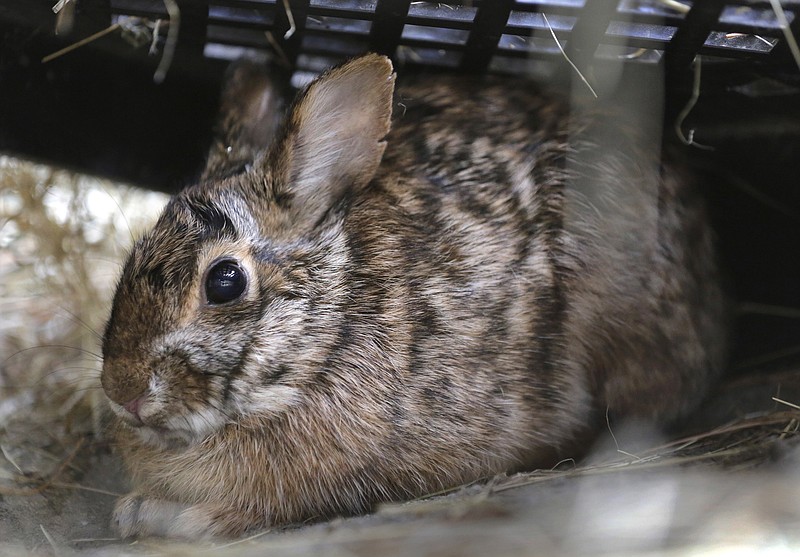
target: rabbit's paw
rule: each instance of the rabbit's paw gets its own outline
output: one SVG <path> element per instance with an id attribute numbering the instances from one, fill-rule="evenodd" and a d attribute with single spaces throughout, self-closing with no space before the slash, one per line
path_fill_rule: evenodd
<path id="1" fill-rule="evenodd" d="M 189 506 L 179 513 L 175 520 L 170 525 L 167 533 L 168 537 L 194 540 L 199 539 L 208 539 L 218 537 L 234 537 L 240 535 L 255 522 L 251 517 L 245 517 L 241 511 L 228 508 L 223 506 L 205 503 Z"/>
<path id="2" fill-rule="evenodd" d="M 162 536 L 171 535 L 170 531 L 178 516 L 186 509 L 186 505 L 161 499 L 148 499 L 136 493 L 132 493 L 118 500 L 113 511 L 112 522 L 122 537 L 149 536 Z"/>
<path id="3" fill-rule="evenodd" d="M 164 537 L 196 540 L 201 539 L 209 539 L 220 536 L 229 537 L 240 534 L 257 521 L 243 516 L 241 512 L 218 505 L 208 503 L 189 505 L 161 499 L 150 499 L 136 493 L 121 498 L 117 503 L 113 515 L 113 524 L 123 537 L 159 536 Z"/>

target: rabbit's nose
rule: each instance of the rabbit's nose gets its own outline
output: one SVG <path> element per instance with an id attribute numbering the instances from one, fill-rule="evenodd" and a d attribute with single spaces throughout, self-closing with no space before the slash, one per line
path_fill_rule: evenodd
<path id="1" fill-rule="evenodd" d="M 141 418 L 140 413 L 141 408 L 144 403 L 146 396 L 142 395 L 122 404 L 122 406 L 125 410 L 131 414 L 140 422 L 142 422 Z"/>

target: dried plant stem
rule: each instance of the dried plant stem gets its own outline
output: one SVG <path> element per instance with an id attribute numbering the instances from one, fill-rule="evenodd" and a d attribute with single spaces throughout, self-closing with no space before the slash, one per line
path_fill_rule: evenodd
<path id="1" fill-rule="evenodd" d="M 169 16 L 169 26 L 163 54 L 153 78 L 155 83 L 159 84 L 163 82 L 171 65 L 177 45 L 178 36 L 180 24 L 180 10 L 175 0 L 163 0 Z"/>
<path id="2" fill-rule="evenodd" d="M 772 397 L 772 400 L 781 404 L 783 404 L 790 407 L 791 408 L 795 409 L 800 410 L 800 406 L 790 402 L 781 399 L 777 397 Z"/>
<path id="3" fill-rule="evenodd" d="M 53 13 L 57 14 L 63 9 L 65 5 L 71 1 L 72 0 L 59 0 L 52 8 Z"/>
<path id="4" fill-rule="evenodd" d="M 542 12 L 542 16 L 558 48 L 565 59 L 588 88 L 593 96 L 597 98 L 597 94 L 591 85 L 581 72 L 568 56 L 562 46 L 549 22 L 546 15 Z"/>
<path id="5" fill-rule="evenodd" d="M 50 545 L 53 553 L 57 557 L 59 557 L 61 554 L 57 545 L 54 540 L 46 529 L 45 529 L 44 525 L 40 524 L 40 528 L 43 534 Z"/>
<path id="6" fill-rule="evenodd" d="M 290 26 L 288 30 L 284 33 L 284 40 L 288 40 L 289 38 L 293 36 L 296 30 L 296 26 L 290 4 L 288 0 L 283 0 L 283 4 L 288 21 Z"/>
<path id="7" fill-rule="evenodd" d="M 157 19 L 155 22 L 152 34 L 152 38 L 150 46 L 148 53 L 150 55 L 155 55 L 157 52 L 157 45 L 159 37 L 160 29 L 162 21 L 161 19 Z"/>
<path id="8" fill-rule="evenodd" d="M 42 58 L 42 63 L 44 64 L 49 62 L 64 55 L 103 37 L 117 30 L 121 27 L 120 23 L 116 23 L 79 41 Z"/>
<path id="9" fill-rule="evenodd" d="M 684 135 L 682 128 L 683 123 L 693 109 L 699 99 L 700 93 L 701 76 L 702 64 L 700 56 L 696 56 L 693 62 L 694 76 L 691 96 L 684 107 L 679 114 L 674 124 L 675 132 L 678 137 L 684 144 L 694 146 L 701 149 L 708 150 L 713 150 L 712 147 L 698 143 L 694 139 L 694 130 L 689 130 L 688 136 Z"/>
<path id="10" fill-rule="evenodd" d="M 779 0 L 770 0 L 771 6 L 775 14 L 788 46 L 799 69 L 800 69 L 800 48 L 799 48 L 796 40 L 792 34 L 788 20 Z"/>

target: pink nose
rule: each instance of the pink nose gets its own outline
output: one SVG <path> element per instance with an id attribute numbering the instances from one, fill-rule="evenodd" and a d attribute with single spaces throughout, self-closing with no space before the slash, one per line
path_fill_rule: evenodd
<path id="1" fill-rule="evenodd" d="M 142 421 L 139 413 L 142 405 L 143 405 L 145 397 L 141 396 L 127 402 L 122 405 L 124 409 L 135 416 L 137 420 Z"/>

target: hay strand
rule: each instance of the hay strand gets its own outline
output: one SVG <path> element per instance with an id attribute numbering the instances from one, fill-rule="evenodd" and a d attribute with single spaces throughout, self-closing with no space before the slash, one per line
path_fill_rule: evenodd
<path id="1" fill-rule="evenodd" d="M 692 66 L 694 71 L 692 91 L 689 99 L 686 104 L 677 117 L 674 126 L 675 132 L 681 142 L 688 146 L 693 146 L 703 150 L 713 150 L 713 147 L 701 144 L 694 140 L 695 129 L 690 129 L 687 136 L 685 135 L 682 128 L 685 120 L 694 108 L 700 96 L 700 90 L 702 66 L 702 59 L 699 55 L 695 57 Z"/>
<path id="2" fill-rule="evenodd" d="M 59 0 L 56 4 L 52 6 L 52 10 L 54 14 L 58 14 L 71 0 Z"/>
<path id="3" fill-rule="evenodd" d="M 156 70 L 153 78 L 155 83 L 159 84 L 163 82 L 171 65 L 177 45 L 180 23 L 180 9 L 175 0 L 163 0 L 165 6 L 169 16 L 169 24 L 167 36 L 162 57 Z"/>
<path id="4" fill-rule="evenodd" d="M 547 18 L 546 14 L 542 13 L 542 16 L 549 30 L 551 35 L 563 57 L 577 74 L 590 91 L 594 98 L 598 98 L 598 96 L 594 89 L 576 65 L 571 60 L 563 48 Z"/>
<path id="5" fill-rule="evenodd" d="M 800 68 L 800 49 L 795 38 L 792 34 L 788 19 L 779 0 L 769 0 L 772 8 L 791 53 L 799 70 Z"/>
<path id="6" fill-rule="evenodd" d="M 106 28 L 55 52 L 42 58 L 41 63 L 45 64 L 101 38 L 121 28 L 121 23 L 115 23 Z"/>
<path id="7" fill-rule="evenodd" d="M 296 25 L 292 11 L 288 0 L 283 0 L 283 5 L 289 24 L 289 28 L 284 34 L 283 38 L 286 40 L 290 39 L 296 31 Z"/>

